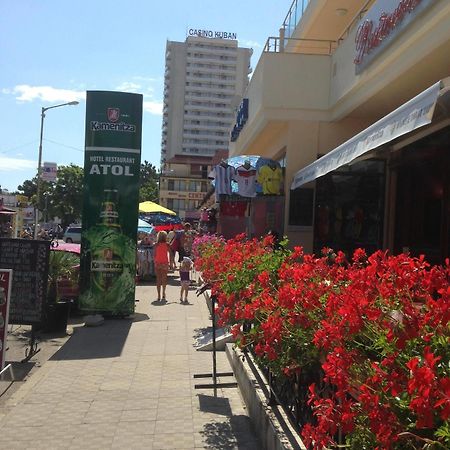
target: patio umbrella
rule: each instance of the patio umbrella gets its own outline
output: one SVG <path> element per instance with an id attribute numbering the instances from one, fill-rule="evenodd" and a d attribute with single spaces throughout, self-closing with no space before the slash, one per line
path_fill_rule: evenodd
<path id="1" fill-rule="evenodd" d="M 158 204 L 151 201 L 147 201 L 139 203 L 139 210 L 140 212 L 149 213 L 156 213 L 160 212 L 165 213 L 171 215 L 175 215 L 177 214 L 173 211 L 168 209 Z"/>
<path id="2" fill-rule="evenodd" d="M 51 247 L 52 250 L 69 252 L 73 253 L 80 254 L 81 246 L 81 244 L 75 243 L 64 243 L 66 242 L 59 243 L 53 240 Z M 53 242 L 56 242 L 56 244 L 53 244 Z"/>
<path id="3" fill-rule="evenodd" d="M 147 233 L 147 234 L 151 234 L 154 232 L 154 228 L 152 225 L 141 219 L 138 219 L 138 232 Z"/>

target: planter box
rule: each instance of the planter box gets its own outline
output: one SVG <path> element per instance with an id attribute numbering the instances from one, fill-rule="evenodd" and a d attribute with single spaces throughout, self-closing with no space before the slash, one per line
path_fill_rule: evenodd
<path id="1" fill-rule="evenodd" d="M 45 332 L 54 333 L 58 333 L 65 334 L 66 332 L 70 310 L 72 303 L 71 301 L 62 301 L 51 304 L 48 304 L 46 308 L 46 317 L 43 328 Z"/>
<path id="2" fill-rule="evenodd" d="M 269 391 L 268 386 L 250 354 L 244 353 L 231 344 L 227 344 L 226 349 L 226 353 L 239 386 L 240 391 L 246 405 L 255 430 L 265 450 L 307 450 L 297 433 L 284 412 L 278 405 L 269 405 L 267 400 Z"/>

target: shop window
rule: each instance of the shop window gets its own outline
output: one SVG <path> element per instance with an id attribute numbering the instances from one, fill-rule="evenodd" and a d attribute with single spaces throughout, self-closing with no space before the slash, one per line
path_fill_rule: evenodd
<path id="1" fill-rule="evenodd" d="M 382 247 L 384 202 L 385 178 L 385 162 L 380 160 L 367 160 L 355 163 L 350 166 L 344 166 L 333 172 L 316 180 L 315 212 L 314 217 L 314 251 L 317 255 L 323 247 L 327 247 L 343 251 L 350 257 L 356 248 L 364 248 L 368 254 Z"/>
<path id="2" fill-rule="evenodd" d="M 313 226 L 313 215 L 314 193 L 314 189 L 310 188 L 298 188 L 291 191 L 289 205 L 289 225 L 294 226 Z"/>

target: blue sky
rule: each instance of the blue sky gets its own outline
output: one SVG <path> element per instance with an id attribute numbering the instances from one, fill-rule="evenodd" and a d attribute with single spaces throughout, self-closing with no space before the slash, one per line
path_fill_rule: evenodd
<path id="1" fill-rule="evenodd" d="M 44 124 L 43 160 L 64 165 L 72 163 L 83 166 L 85 103 L 85 90 L 111 90 L 142 93 L 144 97 L 142 158 L 159 167 L 165 45 L 167 40 L 184 41 L 188 27 L 237 33 L 240 46 L 254 48 L 251 67 L 255 67 L 267 36 L 276 36 L 292 0 L 230 0 L 226 1 L 176 0 L 169 1 L 139 0 L 122 1 L 86 0 L 71 2 L 64 0 L 3 0 L 0 7 L 0 186 L 13 192 L 25 179 L 30 179 L 36 174 L 38 153 L 41 108 L 74 100 L 81 102 L 78 106 L 67 106 L 47 111 Z"/>

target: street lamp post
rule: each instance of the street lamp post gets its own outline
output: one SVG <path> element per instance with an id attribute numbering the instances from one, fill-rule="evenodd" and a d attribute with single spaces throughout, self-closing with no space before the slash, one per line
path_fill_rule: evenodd
<path id="1" fill-rule="evenodd" d="M 41 171 L 42 153 L 43 131 L 45 112 L 50 109 L 56 108 L 69 105 L 77 105 L 79 104 L 78 100 L 56 105 L 48 107 L 41 107 L 41 120 L 40 133 L 39 150 L 38 157 L 37 180 L 36 205 L 35 212 L 35 220 L 34 235 L 34 239 L 37 239 L 39 216 L 40 191 L 41 183 Z"/>

